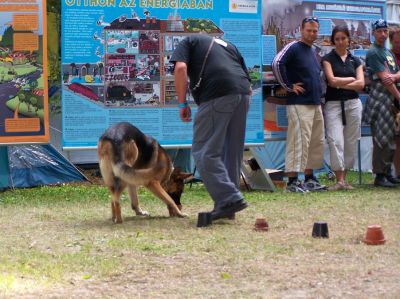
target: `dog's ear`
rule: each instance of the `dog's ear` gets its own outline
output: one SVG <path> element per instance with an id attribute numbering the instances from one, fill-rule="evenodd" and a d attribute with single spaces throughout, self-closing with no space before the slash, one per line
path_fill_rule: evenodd
<path id="1" fill-rule="evenodd" d="M 190 179 L 194 178 L 192 173 L 188 173 L 182 172 L 179 174 L 179 178 L 183 179 L 183 180 L 187 179 L 191 178 Z"/>
<path id="2" fill-rule="evenodd" d="M 173 173 L 174 174 L 178 174 L 182 172 L 181 168 L 178 166 L 179 167 L 174 167 L 173 170 L 172 174 Z"/>
<path id="3" fill-rule="evenodd" d="M 172 173 L 173 178 L 179 180 L 190 180 L 194 178 L 192 173 L 187 173 L 182 171 L 180 167 L 175 167 Z"/>

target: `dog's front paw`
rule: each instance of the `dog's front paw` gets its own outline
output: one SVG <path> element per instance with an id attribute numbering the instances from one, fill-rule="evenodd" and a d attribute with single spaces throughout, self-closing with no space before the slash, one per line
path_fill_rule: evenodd
<path id="1" fill-rule="evenodd" d="M 176 209 L 172 207 L 168 206 L 169 216 L 172 217 L 178 217 L 183 218 L 188 216 L 187 214 L 183 213 L 178 209 Z"/>
<path id="2" fill-rule="evenodd" d="M 140 210 L 139 211 L 135 211 L 136 215 L 138 216 L 142 216 L 146 217 L 150 216 L 150 213 L 146 211 Z"/>
<path id="3" fill-rule="evenodd" d="M 114 217 L 116 218 L 112 218 L 113 223 L 116 224 L 121 224 L 122 223 L 122 219 L 120 218 Z"/>

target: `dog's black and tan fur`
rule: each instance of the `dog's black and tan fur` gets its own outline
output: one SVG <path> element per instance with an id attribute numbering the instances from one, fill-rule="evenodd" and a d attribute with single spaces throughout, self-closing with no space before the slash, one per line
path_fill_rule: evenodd
<path id="1" fill-rule="evenodd" d="M 137 215 L 148 215 L 148 213 L 140 209 L 137 193 L 137 187 L 144 186 L 163 201 L 167 206 L 171 216 L 184 217 L 185 215 L 180 210 L 181 207 L 179 197 L 176 203 L 167 192 L 169 184 L 168 183 L 173 172 L 173 166 L 169 157 L 163 148 L 158 144 L 156 140 L 143 134 L 139 129 L 126 122 L 122 122 L 114 125 L 105 131 L 98 141 L 98 150 L 100 170 L 105 184 L 110 190 L 112 197 L 112 218 L 115 223 L 122 223 L 120 200 L 120 195 L 127 186 L 132 208 Z M 187 174 L 181 174 L 177 169 L 172 177 L 179 178 L 182 182 L 182 187 L 180 193 L 183 191 L 183 180 Z M 177 190 L 172 183 L 172 193 Z"/>

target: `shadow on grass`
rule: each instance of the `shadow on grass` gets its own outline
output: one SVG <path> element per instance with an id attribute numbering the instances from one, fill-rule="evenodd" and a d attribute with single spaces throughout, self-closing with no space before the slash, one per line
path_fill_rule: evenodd
<path id="1" fill-rule="evenodd" d="M 147 227 L 154 226 L 158 230 L 169 230 L 172 226 L 176 226 L 180 227 L 185 226 L 181 221 L 191 222 L 191 218 L 183 218 L 164 216 L 127 216 L 123 218 L 123 222 L 120 224 L 114 224 L 111 218 L 99 219 L 90 219 L 81 221 L 77 224 L 73 225 L 75 227 L 79 226 L 84 229 L 109 228 L 115 229 L 131 227 L 145 228 Z"/>

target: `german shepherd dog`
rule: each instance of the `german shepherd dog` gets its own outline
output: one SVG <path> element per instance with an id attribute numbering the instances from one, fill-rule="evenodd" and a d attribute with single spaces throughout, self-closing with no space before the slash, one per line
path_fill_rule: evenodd
<path id="1" fill-rule="evenodd" d="M 120 197 L 125 188 L 128 187 L 128 191 L 131 202 L 131 206 L 137 215 L 150 215 L 140 208 L 137 193 L 137 187 L 144 186 L 163 201 L 167 206 L 171 217 L 186 217 L 181 211 L 180 197 L 183 190 L 183 180 L 192 174 L 183 173 L 178 169 L 174 169 L 171 160 L 165 151 L 154 138 L 144 135 L 140 130 L 129 123 L 125 122 L 121 122 L 114 125 L 105 131 L 99 140 L 98 145 L 99 166 L 105 184 L 110 190 L 112 197 L 112 220 L 116 223 L 122 223 L 120 201 Z"/>

